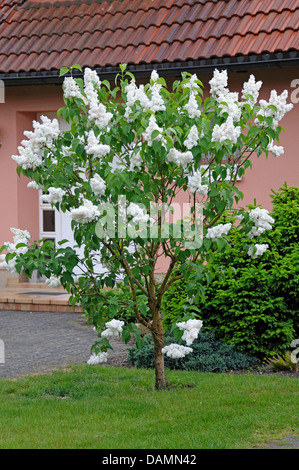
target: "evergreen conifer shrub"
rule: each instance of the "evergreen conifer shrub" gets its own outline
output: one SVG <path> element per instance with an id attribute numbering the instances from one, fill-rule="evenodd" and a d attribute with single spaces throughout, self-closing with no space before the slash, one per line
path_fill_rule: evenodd
<path id="1" fill-rule="evenodd" d="M 224 372 L 240 370 L 248 370 L 259 364 L 258 359 L 237 351 L 233 345 L 229 345 L 217 340 L 213 332 L 206 332 L 200 331 L 198 339 L 193 342 L 192 346 L 193 352 L 180 359 L 173 359 L 165 356 L 165 367 L 169 369 L 175 369 L 190 370 L 206 372 Z M 144 338 L 144 346 L 140 349 L 134 346 L 128 350 L 128 361 L 134 366 L 138 368 L 154 368 L 153 351 L 154 346 L 150 334 Z M 171 333 L 165 335 L 165 343 L 175 343 L 176 341 Z"/>

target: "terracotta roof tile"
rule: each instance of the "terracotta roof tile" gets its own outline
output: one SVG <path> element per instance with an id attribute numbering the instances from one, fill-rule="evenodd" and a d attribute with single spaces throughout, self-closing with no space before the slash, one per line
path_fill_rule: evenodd
<path id="1" fill-rule="evenodd" d="M 61 66 L 79 63 L 83 66 L 98 67 L 116 66 L 125 62 L 129 64 L 157 63 L 229 57 L 280 51 L 299 50 L 299 0 L 101 0 L 70 1 L 52 0 L 0 0 L 1 13 L 0 32 L 0 72 L 4 73 L 25 71 L 58 70 Z"/>

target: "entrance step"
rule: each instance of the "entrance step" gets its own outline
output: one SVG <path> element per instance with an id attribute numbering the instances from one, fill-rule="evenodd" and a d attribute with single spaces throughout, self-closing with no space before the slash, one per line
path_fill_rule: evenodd
<path id="1" fill-rule="evenodd" d="M 17 279 L 7 279 L 7 287 L 0 289 L 0 310 L 36 311 L 53 312 L 72 312 L 76 313 L 83 312 L 83 310 L 79 305 L 73 307 L 69 301 L 69 295 L 62 287 L 52 288 L 43 283 L 17 282 Z"/>

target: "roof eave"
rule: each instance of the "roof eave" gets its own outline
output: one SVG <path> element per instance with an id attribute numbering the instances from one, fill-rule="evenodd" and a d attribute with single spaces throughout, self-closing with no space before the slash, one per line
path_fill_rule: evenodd
<path id="1" fill-rule="evenodd" d="M 261 69 L 280 68 L 299 65 L 299 51 L 294 50 L 286 52 L 277 52 L 272 54 L 266 53 L 259 55 L 252 54 L 248 56 L 224 57 L 220 58 L 200 59 L 196 61 L 192 60 L 173 62 L 168 62 L 145 64 L 131 64 L 127 66 L 127 70 L 133 73 L 138 78 L 145 78 L 149 76 L 152 70 L 156 70 L 165 77 L 170 76 L 180 77 L 183 70 L 192 73 L 210 73 L 216 68 L 220 69 L 225 69 L 236 72 L 240 72 L 255 69 Z M 63 80 L 59 75 L 59 70 L 48 70 L 44 71 L 37 71 L 5 73 L 0 73 L 0 79 L 4 81 L 6 86 L 49 84 L 61 84 Z M 111 66 L 105 67 L 95 66 L 94 68 L 102 79 L 113 80 L 120 71 L 119 66 Z M 81 76 L 80 72 L 76 70 L 74 75 Z"/>

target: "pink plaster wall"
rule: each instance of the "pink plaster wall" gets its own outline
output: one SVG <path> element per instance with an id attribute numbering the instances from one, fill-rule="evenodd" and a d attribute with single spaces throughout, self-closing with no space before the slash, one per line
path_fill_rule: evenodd
<path id="1" fill-rule="evenodd" d="M 27 185 L 30 180 L 22 175 L 17 178 L 17 193 L 18 197 L 17 201 L 18 221 L 18 228 L 29 230 L 34 240 L 38 235 L 38 226 L 37 222 L 38 216 L 38 199 L 36 191 L 27 188 Z M 24 137 L 23 134 L 24 130 L 32 130 L 32 121 L 36 119 L 36 113 L 32 112 L 23 112 L 17 111 L 16 116 L 17 139 L 20 143 Z"/>
<path id="2" fill-rule="evenodd" d="M 11 239 L 10 227 L 17 227 L 18 221 L 18 200 L 17 179 L 17 175 L 15 171 L 16 165 L 9 156 L 16 151 L 17 136 L 16 121 L 16 113 L 14 107 L 7 104 L 8 97 L 6 96 L 6 103 L 1 103 L 0 106 L 0 138 L 1 142 L 0 153 L 0 173 L 1 177 L 0 194 L 0 212 L 1 216 L 0 223 L 0 240 L 1 246 L 4 241 Z M 6 95 L 9 93 L 6 90 Z"/>
<path id="3" fill-rule="evenodd" d="M 0 194 L 0 212 L 1 216 L 0 231 L 0 246 L 5 241 L 12 241 L 12 235 L 10 231 L 10 227 L 16 227 L 29 230 L 33 240 L 39 239 L 38 200 L 38 192 L 26 187 L 30 180 L 22 176 L 19 178 L 16 172 L 17 164 L 11 159 L 11 155 L 18 154 L 17 147 L 24 138 L 23 131 L 32 129 L 32 121 L 36 118 L 36 114 L 40 112 L 57 111 L 63 104 L 62 97 L 61 86 L 49 85 L 29 86 L 10 87 L 6 86 L 5 93 L 5 103 L 0 103 L 0 139 L 2 143 L 0 150 L 0 173 L 1 177 Z"/>

